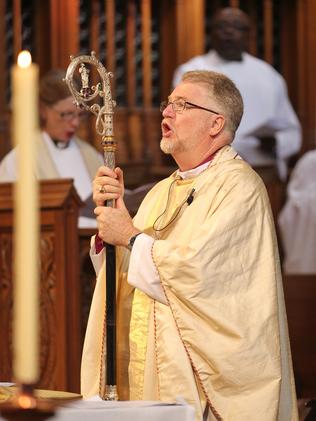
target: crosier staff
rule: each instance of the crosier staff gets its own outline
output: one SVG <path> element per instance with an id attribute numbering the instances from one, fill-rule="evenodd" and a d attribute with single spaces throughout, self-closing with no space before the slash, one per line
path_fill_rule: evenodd
<path id="1" fill-rule="evenodd" d="M 96 131 L 102 138 L 101 142 L 103 149 L 104 165 L 111 169 L 115 169 L 115 156 L 116 144 L 113 133 L 113 109 L 116 104 L 111 95 L 110 78 L 114 76 L 111 72 L 107 72 L 103 65 L 98 61 L 93 50 L 90 55 L 83 55 L 75 57 L 71 56 L 71 62 L 67 70 L 65 80 L 75 101 L 75 104 L 79 107 L 93 113 L 96 117 Z M 103 332 L 102 355 L 99 391 L 100 397 L 105 400 L 118 400 L 116 381 L 116 269 L 116 261 L 115 246 L 109 244 L 105 244 L 106 260 L 106 308 L 104 317 Z M 92 67 L 95 67 L 101 80 L 94 86 L 89 86 L 89 75 L 90 71 L 86 64 Z M 81 89 L 77 91 L 74 81 L 74 75 L 78 68 L 81 78 Z M 99 97 L 103 98 L 103 107 L 94 101 Z M 114 206 L 114 200 L 107 200 L 104 206 Z M 106 372 L 106 380 L 104 375 Z"/>

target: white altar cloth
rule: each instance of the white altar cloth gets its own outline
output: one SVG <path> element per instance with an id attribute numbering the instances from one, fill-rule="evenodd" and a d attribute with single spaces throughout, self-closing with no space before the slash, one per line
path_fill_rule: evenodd
<path id="1" fill-rule="evenodd" d="M 91 398 L 93 399 L 85 400 L 72 401 L 56 409 L 55 415 L 47 419 L 47 421 L 87 421 L 91 420 L 96 421 L 149 421 L 194 421 L 194 411 L 193 407 L 181 401 L 173 404 L 153 401 L 103 401 L 100 399 Z M 5 421 L 5 419 L 0 416 L 0 420 Z"/>

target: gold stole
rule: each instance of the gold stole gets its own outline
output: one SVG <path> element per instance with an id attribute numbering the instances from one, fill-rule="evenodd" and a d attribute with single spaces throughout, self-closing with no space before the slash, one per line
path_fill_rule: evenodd
<path id="1" fill-rule="evenodd" d="M 130 399 L 135 400 L 139 400 L 143 399 L 143 390 L 145 366 L 148 336 L 155 334 L 148 331 L 149 319 L 154 300 L 139 290 L 135 290 L 134 294 L 130 326 L 130 357 L 129 370 L 130 392 Z M 165 191 L 160 194 L 158 199 L 151 211 L 142 230 L 146 233 L 158 239 L 164 239 L 168 237 L 169 229 L 181 214 L 182 209 L 186 207 L 186 201 L 194 185 L 196 178 L 185 180 L 170 177 L 170 182 L 166 187 Z M 153 226 L 157 229 L 161 231 L 154 231 Z M 135 222 L 137 226 L 137 216 Z"/>

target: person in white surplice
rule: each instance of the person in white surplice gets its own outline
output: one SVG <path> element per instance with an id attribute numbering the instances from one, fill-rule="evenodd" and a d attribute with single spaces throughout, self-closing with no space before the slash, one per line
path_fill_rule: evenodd
<path id="1" fill-rule="evenodd" d="M 47 179 L 70 178 L 74 179 L 74 185 L 79 195 L 86 205 L 81 211 L 79 226 L 84 227 L 95 226 L 91 196 L 91 183 L 98 168 L 103 162 L 102 156 L 96 149 L 76 135 L 80 122 L 86 115 L 74 105 L 74 101 L 66 84 L 63 80 L 66 72 L 57 69 L 50 71 L 41 79 L 39 89 L 39 102 L 41 131 L 35 140 L 37 147 L 37 161 L 36 174 L 39 179 Z M 14 148 L 4 157 L 0 164 L 0 182 L 14 182 L 17 178 L 17 155 L 18 149 Z"/>
<path id="2" fill-rule="evenodd" d="M 284 252 L 284 259 L 283 268 L 286 274 L 316 274 L 316 149 L 306 153 L 297 163 L 291 175 L 290 181 L 287 188 L 287 201 L 280 214 L 278 220 Z"/>
<path id="3" fill-rule="evenodd" d="M 233 80 L 241 93 L 244 101 L 244 115 L 236 134 L 233 145 L 239 154 L 254 167 L 276 166 L 280 178 L 285 181 L 287 174 L 287 164 L 288 158 L 294 155 L 300 150 L 301 142 L 301 129 L 300 124 L 288 97 L 286 83 L 283 77 L 268 63 L 247 53 L 246 50 L 250 26 L 248 16 L 238 8 L 223 8 L 215 15 L 212 23 L 211 38 L 213 49 L 206 54 L 194 57 L 177 68 L 174 74 L 173 85 L 176 86 L 180 80 L 183 73 L 192 70 L 211 70 L 223 73 Z"/>

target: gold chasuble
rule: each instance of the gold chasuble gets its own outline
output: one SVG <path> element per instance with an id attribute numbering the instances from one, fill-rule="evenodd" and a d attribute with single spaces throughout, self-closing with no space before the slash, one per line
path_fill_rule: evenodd
<path id="1" fill-rule="evenodd" d="M 228 145 L 218 152 L 208 168 L 197 176 L 188 180 L 181 180 L 174 174 L 159 183 L 147 194 L 133 222 L 139 229 L 155 238 L 152 254 L 168 304 L 162 304 L 127 284 L 129 251 L 118 247 L 117 335 L 118 339 L 118 388 L 120 399 L 151 399 L 171 402 L 180 396 L 195 407 L 197 420 L 202 420 L 205 408 L 209 408 L 208 420 L 243 421 L 293 421 L 298 419 L 278 252 L 271 211 L 265 188 L 260 178 Z M 98 278 L 91 308 L 84 347 L 82 363 L 82 392 L 85 397 L 98 394 L 100 381 L 105 292 L 104 267 Z M 194 188 L 194 201 L 186 202 Z"/>

